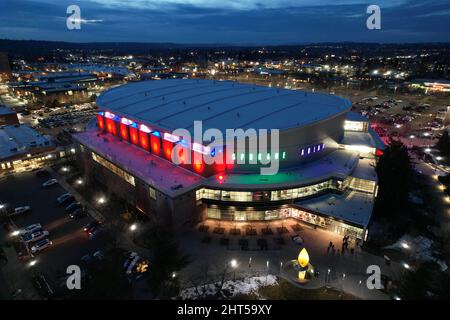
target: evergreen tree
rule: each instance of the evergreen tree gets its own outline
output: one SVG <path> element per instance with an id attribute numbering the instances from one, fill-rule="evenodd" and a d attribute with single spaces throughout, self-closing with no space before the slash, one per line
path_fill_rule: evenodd
<path id="1" fill-rule="evenodd" d="M 406 147 L 400 141 L 393 141 L 380 158 L 376 167 L 376 171 L 378 176 L 378 180 L 379 190 L 376 205 L 377 212 L 389 216 L 403 212 L 408 203 L 409 193 L 413 187 L 414 177 L 413 169 L 409 155 Z"/>

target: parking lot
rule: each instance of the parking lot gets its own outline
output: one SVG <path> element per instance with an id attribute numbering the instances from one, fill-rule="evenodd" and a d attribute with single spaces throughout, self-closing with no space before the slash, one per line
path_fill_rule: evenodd
<path id="1" fill-rule="evenodd" d="M 18 228 L 22 228 L 35 223 L 40 223 L 44 230 L 48 230 L 50 234 L 49 237 L 53 244 L 33 258 L 37 263 L 33 268 L 36 272 L 45 274 L 49 281 L 53 281 L 63 274 L 68 266 L 72 264 L 80 264 L 80 258 L 88 253 L 91 254 L 96 251 L 105 247 L 108 242 L 106 238 L 97 238 L 93 240 L 89 240 L 87 235 L 82 231 L 82 227 L 93 219 L 89 217 L 85 217 L 78 220 L 74 220 L 70 219 L 64 208 L 57 203 L 56 198 L 67 191 L 58 184 L 45 188 L 41 184 L 50 178 L 44 177 L 37 177 L 35 171 L 9 177 L 7 179 L 0 181 L 0 190 L 1 200 L 9 209 L 21 206 L 31 206 L 31 211 L 19 216 L 14 216 L 12 219 Z M 13 277 L 30 277 L 30 274 L 17 274 Z M 30 257 L 26 260 L 30 261 Z"/>

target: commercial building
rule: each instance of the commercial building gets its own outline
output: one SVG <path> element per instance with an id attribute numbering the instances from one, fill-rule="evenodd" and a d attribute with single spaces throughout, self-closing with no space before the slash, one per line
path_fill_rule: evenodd
<path id="1" fill-rule="evenodd" d="M 205 219 L 241 221 L 267 221 L 289 218 L 294 218 L 317 227 L 365 240 L 377 191 L 377 177 L 373 168 L 377 157 L 381 155 L 384 145 L 377 135 L 371 130 L 367 119 L 351 112 L 351 102 L 338 96 L 272 88 L 226 81 L 173 79 L 131 83 L 107 91 L 97 98 L 97 127 L 74 135 L 79 149 L 78 155 L 86 174 L 106 185 L 112 193 L 120 195 L 144 214 L 168 220 L 177 227 L 194 224 Z M 175 129 L 183 129 L 194 137 L 197 128 L 193 121 L 202 121 L 203 130 L 214 129 L 225 134 L 226 130 L 241 128 L 245 133 L 234 137 L 235 144 L 231 148 L 228 140 L 221 146 L 184 139 L 184 135 L 173 134 Z M 279 146 L 275 148 L 272 139 L 267 150 L 255 149 L 250 146 L 251 135 L 245 135 L 252 130 L 279 129 Z M 260 170 L 269 166 L 268 162 L 280 164 L 276 174 L 262 175 Z M 207 162 L 221 157 L 227 160 L 225 164 Z M 191 156 L 192 161 L 184 161 Z"/>
<path id="2" fill-rule="evenodd" d="M 10 109 L 3 105 L 0 105 L 0 126 L 6 125 L 10 125 L 19 124 L 19 121 L 16 112 Z"/>
<path id="3" fill-rule="evenodd" d="M 29 126 L 24 124 L 17 124 L 15 125 L 8 125 L 0 126 L 0 177 L 5 175 L 27 171 L 41 167 L 58 156 L 55 154 L 56 148 L 49 138 L 41 135 Z"/>
<path id="4" fill-rule="evenodd" d="M 11 72 L 9 60 L 7 54 L 3 52 L 0 52 L 0 82 L 6 80 L 8 80 L 11 76 Z"/>

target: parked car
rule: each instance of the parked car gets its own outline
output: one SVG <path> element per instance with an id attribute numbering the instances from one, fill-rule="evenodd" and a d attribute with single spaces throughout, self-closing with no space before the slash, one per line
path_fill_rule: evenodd
<path id="1" fill-rule="evenodd" d="M 72 196 L 71 195 L 70 193 L 65 193 L 57 197 L 57 201 L 60 205 L 61 204 L 67 199 Z"/>
<path id="2" fill-rule="evenodd" d="M 303 245 L 304 244 L 304 240 L 301 236 L 297 234 L 297 235 L 292 236 L 292 240 L 297 244 L 299 245 Z"/>
<path id="3" fill-rule="evenodd" d="M 73 211 L 73 212 L 69 214 L 69 217 L 72 219 L 79 219 L 87 216 L 87 214 L 83 208 L 78 208 Z"/>
<path id="4" fill-rule="evenodd" d="M 80 208 L 82 208 L 82 205 L 78 202 L 74 202 L 70 204 L 64 209 L 68 212 L 71 213 L 77 209 Z"/>
<path id="5" fill-rule="evenodd" d="M 75 202 L 77 200 L 73 197 L 75 196 L 70 195 L 70 196 L 66 198 L 63 202 L 59 203 L 61 204 L 59 205 L 66 206 L 71 203 Z"/>
<path id="6" fill-rule="evenodd" d="M 105 228 L 101 227 L 97 227 L 95 228 L 89 232 L 89 240 L 93 240 L 101 236 L 106 234 L 107 232 L 107 230 Z"/>
<path id="7" fill-rule="evenodd" d="M 8 215 L 11 216 L 20 215 L 25 213 L 31 210 L 31 207 L 29 206 L 20 206 L 22 207 L 17 207 Z"/>
<path id="8" fill-rule="evenodd" d="M 37 229 L 37 230 L 27 233 L 22 236 L 22 241 L 27 244 L 31 242 L 35 242 L 44 238 L 46 238 L 49 236 L 49 232 L 47 230 Z"/>
<path id="9" fill-rule="evenodd" d="M 42 187 L 49 187 L 54 185 L 58 183 L 59 182 L 55 179 L 51 179 L 49 180 L 48 180 L 42 184 Z"/>
<path id="10" fill-rule="evenodd" d="M 94 220 L 92 221 L 83 227 L 83 231 L 86 232 L 88 232 L 94 228 L 101 225 L 101 222 L 97 220 Z"/>
<path id="11" fill-rule="evenodd" d="M 30 249 L 33 254 L 40 252 L 52 245 L 52 242 L 47 238 L 46 238 L 36 242 Z"/>
<path id="12" fill-rule="evenodd" d="M 32 232 L 38 229 L 41 229 L 42 227 L 43 226 L 39 223 L 34 223 L 36 224 L 32 224 L 20 230 L 19 231 L 19 235 L 23 235 L 27 233 Z"/>

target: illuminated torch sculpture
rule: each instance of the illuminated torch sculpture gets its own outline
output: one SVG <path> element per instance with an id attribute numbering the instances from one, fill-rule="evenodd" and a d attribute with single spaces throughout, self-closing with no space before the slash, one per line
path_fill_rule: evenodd
<path id="1" fill-rule="evenodd" d="M 292 264 L 295 270 L 298 272 L 297 281 L 298 282 L 303 284 L 308 282 L 314 275 L 314 270 L 312 266 L 309 262 L 309 255 L 306 249 L 307 248 L 302 248 L 297 258 L 297 260 L 292 260 Z"/>

